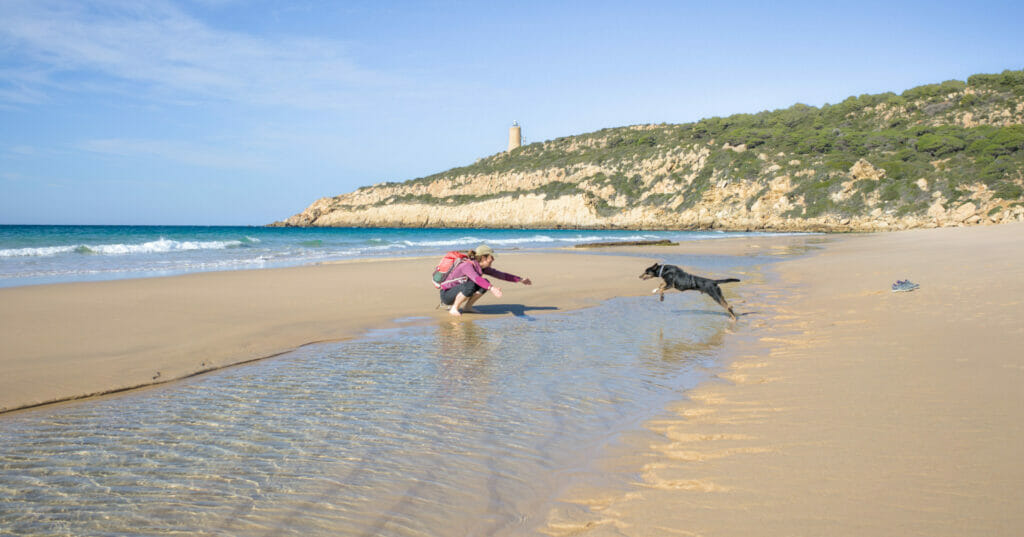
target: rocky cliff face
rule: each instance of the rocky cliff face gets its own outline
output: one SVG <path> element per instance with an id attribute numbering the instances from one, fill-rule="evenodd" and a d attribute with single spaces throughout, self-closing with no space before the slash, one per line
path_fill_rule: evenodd
<path id="1" fill-rule="evenodd" d="M 519 191 L 527 184 L 543 185 L 555 181 L 577 180 L 577 174 L 566 177 L 561 170 L 549 170 L 526 177 L 514 175 L 458 176 L 453 181 L 463 184 L 461 188 L 449 183 L 411 186 L 382 186 L 317 201 L 304 211 L 281 222 L 285 226 L 352 227 L 490 227 L 577 228 L 689 229 L 836 231 L 868 231 L 1024 221 L 1024 206 L 994 197 L 985 184 L 971 184 L 973 194 L 969 200 L 951 204 L 940 192 L 929 193 L 934 200 L 924 215 L 901 215 L 877 207 L 879 200 L 868 200 L 865 214 L 852 216 L 821 215 L 813 217 L 786 216 L 804 203 L 801 196 L 793 194 L 793 182 L 788 175 L 773 176 L 763 182 L 727 183 L 708 189 L 693 206 L 679 211 L 674 208 L 686 199 L 683 195 L 673 195 L 665 205 L 626 204 L 612 187 L 600 188 L 588 182 L 589 174 L 578 180 L 592 196 L 578 193 L 552 196 L 541 193 L 511 194 L 495 197 L 475 196 L 482 193 Z M 837 196 L 848 195 L 854 182 L 886 173 L 865 160 L 860 160 L 846 174 L 845 188 Z M 399 201 L 404 197 L 425 193 L 438 197 L 469 196 L 484 199 L 444 204 Z M 672 194 L 674 185 L 649 174 L 643 184 L 654 194 Z M 613 214 L 602 215 L 602 203 L 621 209 Z M 670 160 L 643 163 L 654 166 L 670 166 Z M 924 180 L 919 186 L 925 192 L 929 187 Z M 592 175 L 601 168 L 585 170 Z"/>
<path id="2" fill-rule="evenodd" d="M 480 160 L 476 165 L 402 183 L 380 184 L 314 202 L 306 210 L 274 225 L 297 226 L 492 227 L 866 231 L 997 223 L 1024 220 L 1024 129 L 1024 96 L 985 84 L 944 86 L 916 97 L 885 95 L 821 109 L 799 105 L 789 110 L 712 120 L 680 126 L 660 125 L 632 126 L 536 144 Z"/>

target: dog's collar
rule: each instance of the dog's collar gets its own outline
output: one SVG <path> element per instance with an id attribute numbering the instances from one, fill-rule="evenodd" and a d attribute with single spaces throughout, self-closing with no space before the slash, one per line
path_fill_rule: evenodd
<path id="1" fill-rule="evenodd" d="M 661 278 L 662 276 L 663 271 L 666 265 L 662 264 L 659 270 L 658 277 Z"/>

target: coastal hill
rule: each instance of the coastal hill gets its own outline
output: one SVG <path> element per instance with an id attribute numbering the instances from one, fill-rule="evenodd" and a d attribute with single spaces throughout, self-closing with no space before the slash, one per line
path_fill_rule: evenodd
<path id="1" fill-rule="evenodd" d="M 319 199 L 302 212 L 272 226 L 496 227 L 861 231 L 994 223 L 1024 220 L 1024 71 L 1006 71 L 916 87 L 899 93 L 863 95 L 819 107 L 798 104 L 779 110 L 704 119 L 693 123 L 627 126 L 535 143 L 481 159 L 471 165 L 400 183 L 381 183 L 338 196 Z"/>

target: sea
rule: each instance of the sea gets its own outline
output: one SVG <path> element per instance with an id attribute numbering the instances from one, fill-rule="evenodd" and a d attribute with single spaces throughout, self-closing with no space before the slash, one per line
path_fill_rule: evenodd
<path id="1" fill-rule="evenodd" d="M 449 250 L 466 250 L 486 242 L 498 251 L 544 250 L 591 242 L 669 239 L 675 241 L 707 240 L 737 235 L 728 232 L 584 230 L 339 228 L 292 228 L 208 226 L 36 226 L 0 225 L 0 287 L 82 281 L 164 276 L 197 272 L 285 267 L 347 259 L 437 255 Z"/>
<path id="2" fill-rule="evenodd" d="M 0 414 L 0 535 L 67 536 L 153 535 L 248 536 L 543 536 L 554 512 L 575 512 L 562 498 L 575 484 L 598 485 L 622 492 L 641 476 L 616 474 L 598 462 L 610 452 L 702 382 L 712 380 L 726 362 L 722 342 L 742 336 L 746 325 L 770 314 L 780 285 L 770 269 L 776 254 L 733 256 L 675 254 L 665 254 L 665 261 L 742 279 L 725 290 L 740 317 L 734 323 L 716 303 L 697 293 L 669 293 L 663 302 L 652 296 L 616 298 L 582 310 L 541 314 L 481 315 L 431 322 L 430 312 L 353 340 L 312 344 L 271 358 L 139 390 Z M 488 243 L 498 251 L 541 251 L 585 242 L 643 240 L 704 241 L 738 235 L 718 232 L 436 229 L 309 229 L 244 227 L 0 226 L 0 283 L 9 286 L 297 265 L 342 259 L 426 255 Z"/>

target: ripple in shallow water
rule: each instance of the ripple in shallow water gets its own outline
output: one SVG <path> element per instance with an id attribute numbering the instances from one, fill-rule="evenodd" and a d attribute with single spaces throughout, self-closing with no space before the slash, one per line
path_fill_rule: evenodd
<path id="1" fill-rule="evenodd" d="M 713 365 L 708 349 L 730 325 L 722 311 L 699 295 L 674 295 L 663 304 L 651 299 L 617 299 L 594 309 L 558 315 L 458 322 L 377 332 L 359 341 L 311 346 L 281 357 L 142 392 L 23 413 L 0 419 L 0 526 L 17 534 L 48 535 L 172 534 L 211 535 L 487 535 L 529 532 L 561 485 L 620 431 L 635 426 L 702 378 L 702 368 Z"/>

